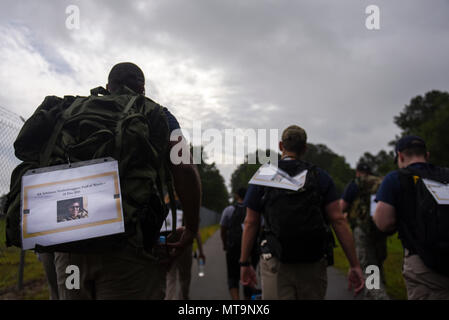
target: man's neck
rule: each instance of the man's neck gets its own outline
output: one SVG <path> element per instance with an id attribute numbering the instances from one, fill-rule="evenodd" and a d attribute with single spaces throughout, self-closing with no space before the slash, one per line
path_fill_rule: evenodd
<path id="1" fill-rule="evenodd" d="M 414 158 L 409 160 L 405 162 L 404 161 L 404 165 L 403 167 L 405 168 L 413 164 L 418 163 L 427 163 L 426 159 L 422 158 Z"/>
<path id="2" fill-rule="evenodd" d="M 295 153 L 287 151 L 284 151 L 282 154 L 281 159 L 283 160 L 287 158 L 293 158 L 291 159 L 299 160 L 298 156 Z"/>

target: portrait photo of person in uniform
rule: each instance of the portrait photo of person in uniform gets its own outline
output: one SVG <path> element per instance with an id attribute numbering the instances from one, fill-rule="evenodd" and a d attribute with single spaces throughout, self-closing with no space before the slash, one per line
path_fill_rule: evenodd
<path id="1" fill-rule="evenodd" d="M 80 198 L 75 198 L 66 200 L 58 201 L 57 204 L 57 222 L 61 222 L 74 220 L 88 217 L 87 205 L 82 197 L 78 197 Z"/>

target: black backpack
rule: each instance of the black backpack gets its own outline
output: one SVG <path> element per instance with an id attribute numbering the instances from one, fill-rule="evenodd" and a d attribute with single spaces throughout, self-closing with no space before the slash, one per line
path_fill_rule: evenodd
<path id="1" fill-rule="evenodd" d="M 241 248 L 241 240 L 243 232 L 242 225 L 246 216 L 246 207 L 245 207 L 237 203 L 234 207 L 234 211 L 231 217 L 230 222 L 230 226 L 228 230 L 227 241 L 228 248 Z"/>
<path id="2" fill-rule="evenodd" d="M 316 166 L 300 161 L 295 161 L 294 166 L 284 169 L 290 176 L 294 176 L 307 169 L 307 173 L 305 185 L 297 191 L 266 187 L 263 198 L 264 206 L 263 212 L 265 220 L 264 234 L 273 255 L 279 258 L 282 263 L 310 263 L 318 261 L 326 255 L 329 244 L 329 229 L 324 218 L 322 206 L 322 197 L 319 191 L 319 173 Z"/>
<path id="3" fill-rule="evenodd" d="M 449 275 L 449 205 L 439 205 L 425 185 L 422 179 L 428 179 L 445 184 L 449 184 L 449 169 L 430 165 L 426 168 L 420 169 L 410 167 L 399 170 L 399 174 L 401 190 L 398 231 L 404 246 L 412 252 L 418 254 L 426 266 L 442 274 Z"/>

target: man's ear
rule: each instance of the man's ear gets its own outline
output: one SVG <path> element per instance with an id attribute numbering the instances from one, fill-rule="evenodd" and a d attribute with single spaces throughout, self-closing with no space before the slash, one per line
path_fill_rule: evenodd
<path id="1" fill-rule="evenodd" d="M 302 155 L 304 155 L 307 151 L 308 149 L 307 142 L 304 147 Z"/>
<path id="2" fill-rule="evenodd" d="M 405 158 L 403 153 L 398 151 L 398 165 L 400 161 L 402 163 L 406 162 L 405 161 Z"/>
<path id="3" fill-rule="evenodd" d="M 426 156 L 425 157 L 426 161 L 429 161 L 430 157 L 430 152 L 426 152 Z"/>
<path id="4" fill-rule="evenodd" d="M 284 150 L 283 143 L 281 140 L 279 143 L 279 149 L 282 153 Z"/>

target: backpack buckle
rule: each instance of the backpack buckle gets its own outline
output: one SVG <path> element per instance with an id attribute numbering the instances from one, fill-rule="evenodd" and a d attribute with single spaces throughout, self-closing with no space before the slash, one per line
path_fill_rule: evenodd
<path id="1" fill-rule="evenodd" d="M 262 260 L 263 259 L 266 261 L 270 260 L 272 258 L 272 254 L 270 253 L 264 253 L 260 256 L 262 256 Z"/>

